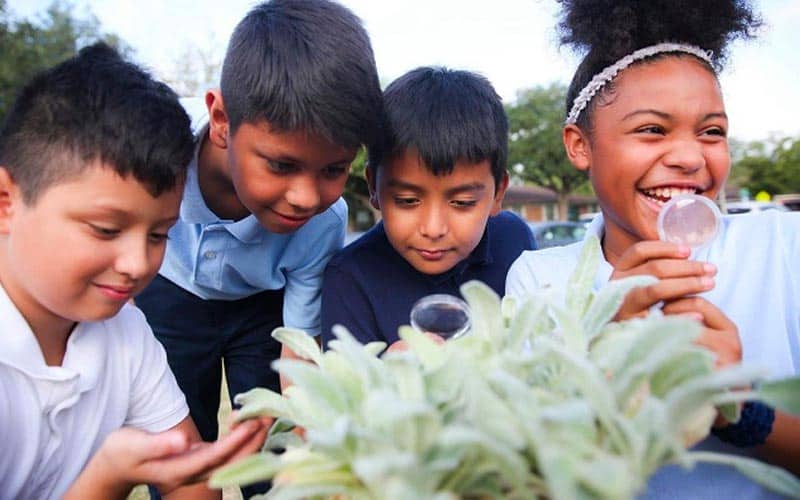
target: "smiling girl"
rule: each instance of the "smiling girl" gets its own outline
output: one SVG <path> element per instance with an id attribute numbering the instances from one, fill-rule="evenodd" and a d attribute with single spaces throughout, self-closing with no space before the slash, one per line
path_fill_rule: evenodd
<path id="1" fill-rule="evenodd" d="M 658 284 L 635 290 L 627 297 L 617 320 L 648 314 L 651 307 L 660 303 L 664 314 L 688 315 L 704 326 L 698 342 L 713 352 L 719 367 L 740 361 L 769 368 L 771 377 L 783 378 L 800 372 L 800 214 L 772 213 L 725 217 L 715 242 L 698 250 L 658 241 L 656 222 L 660 208 L 675 195 L 690 193 L 714 199 L 723 188 L 731 166 L 728 145 L 728 122 L 718 77 L 729 40 L 751 37 L 760 22 L 745 0 L 684 1 L 662 0 L 652 2 L 563 0 L 562 41 L 584 50 L 586 54 L 574 76 L 568 94 L 563 140 L 567 155 L 575 167 L 588 173 L 603 212 L 589 227 L 588 234 L 601 238 L 603 258 L 595 283 L 598 288 L 611 279 L 644 274 L 659 277 Z M 750 402 L 744 406 L 742 420 L 732 425 L 718 418 L 715 435 L 699 445 L 705 449 L 759 456 L 796 471 L 800 460 L 800 420 Z M 647 497 L 676 498 L 761 498 L 768 493 L 731 469 L 701 465 L 691 471 L 669 467 L 655 475 L 648 488 Z M 518 296 L 548 285 L 563 289 L 583 247 L 583 243 L 526 253 L 512 265 L 507 281 L 507 293 Z"/>

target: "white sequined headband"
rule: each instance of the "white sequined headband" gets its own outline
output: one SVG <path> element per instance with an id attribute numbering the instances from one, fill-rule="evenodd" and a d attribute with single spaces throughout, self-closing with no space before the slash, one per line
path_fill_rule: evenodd
<path id="1" fill-rule="evenodd" d="M 712 53 L 693 45 L 674 43 L 661 43 L 640 49 L 620 59 L 597 74 L 592 79 L 580 92 L 575 99 L 566 120 L 565 124 L 572 124 L 576 123 L 581 113 L 598 92 L 621 71 L 637 61 L 660 53 L 673 52 L 682 52 L 691 54 L 712 65 Z"/>

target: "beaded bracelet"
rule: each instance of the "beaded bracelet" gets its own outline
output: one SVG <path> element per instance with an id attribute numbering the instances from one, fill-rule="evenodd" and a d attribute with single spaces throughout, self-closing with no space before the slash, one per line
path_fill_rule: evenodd
<path id="1" fill-rule="evenodd" d="M 763 444 L 771 432 L 775 416 L 774 409 L 760 402 L 746 402 L 743 406 L 739 421 L 733 424 L 718 428 L 712 428 L 711 432 L 720 439 L 739 447 L 749 447 Z"/>

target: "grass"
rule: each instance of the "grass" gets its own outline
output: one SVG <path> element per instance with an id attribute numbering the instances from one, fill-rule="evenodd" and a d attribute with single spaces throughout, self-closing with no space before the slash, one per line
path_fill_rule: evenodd
<path id="1" fill-rule="evenodd" d="M 218 414 L 218 418 L 220 433 L 224 435 L 227 431 L 227 423 L 228 417 L 231 411 L 231 406 L 227 388 L 227 383 L 223 372 L 220 400 L 220 406 Z M 149 494 L 146 485 L 141 485 L 134 488 L 126 500 L 149 500 Z M 223 490 L 223 500 L 242 500 L 242 496 L 238 487 L 228 487 Z"/>

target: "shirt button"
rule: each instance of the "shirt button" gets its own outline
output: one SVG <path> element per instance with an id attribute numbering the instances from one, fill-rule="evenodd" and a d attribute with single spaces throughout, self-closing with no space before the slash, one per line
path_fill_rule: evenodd
<path id="1" fill-rule="evenodd" d="M 216 256 L 216 252 L 212 251 L 207 251 L 203 254 L 205 258 L 210 260 L 215 258 Z"/>

